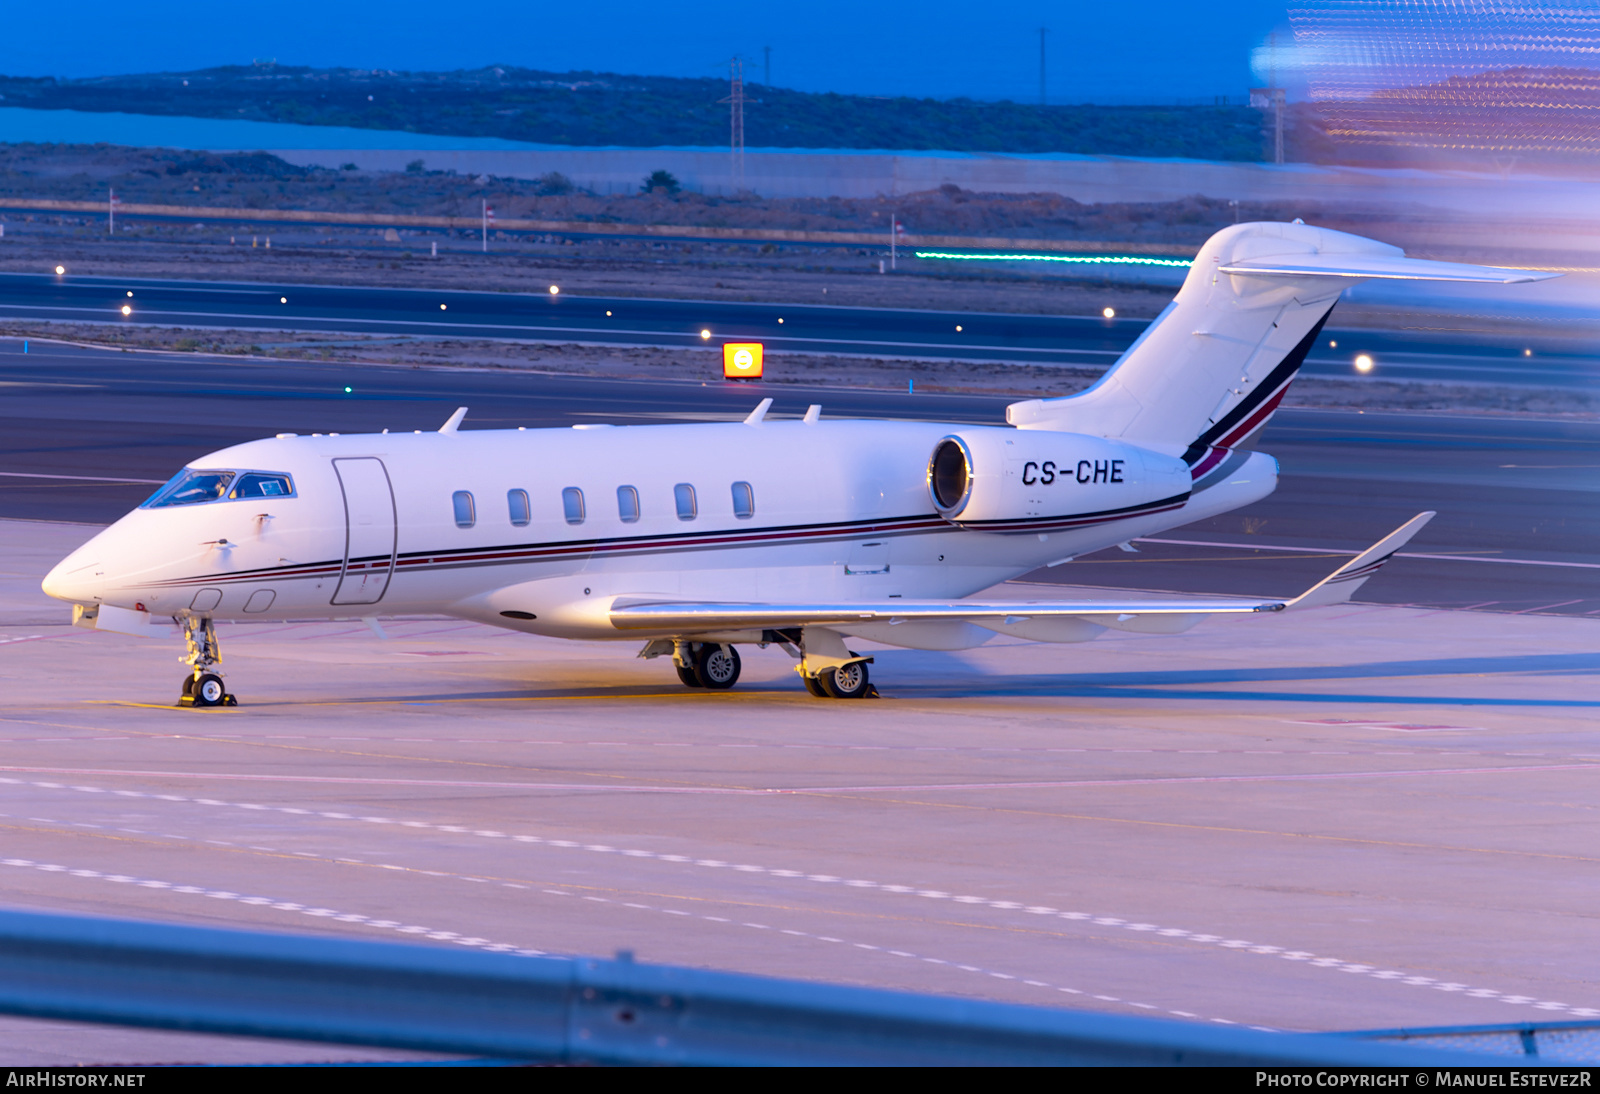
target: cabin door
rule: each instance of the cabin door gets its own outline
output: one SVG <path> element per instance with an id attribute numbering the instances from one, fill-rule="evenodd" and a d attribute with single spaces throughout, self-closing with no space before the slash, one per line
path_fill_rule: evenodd
<path id="1" fill-rule="evenodd" d="M 383 462 L 377 458 L 336 458 L 333 463 L 342 490 L 346 522 L 345 552 L 339 583 L 330 602 L 335 605 L 356 605 L 375 604 L 384 596 L 394 568 L 397 543 L 397 519 L 393 490 Z"/>

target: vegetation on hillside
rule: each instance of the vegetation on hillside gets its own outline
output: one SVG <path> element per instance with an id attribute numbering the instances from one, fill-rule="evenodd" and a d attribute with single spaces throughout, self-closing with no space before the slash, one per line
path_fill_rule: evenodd
<path id="1" fill-rule="evenodd" d="M 632 76 L 585 72 L 558 74 L 506 66 L 439 74 L 266 65 L 222 67 L 198 71 L 73 79 L 0 77 L 0 102 L 5 106 L 239 119 L 392 130 L 576 146 L 725 146 L 730 138 L 727 80 Z M 749 147 L 935 150 L 1008 153 L 1070 153 L 1254 161 L 1262 158 L 1262 113 L 1244 106 L 1131 106 L 1051 105 L 810 93 L 748 84 L 744 133 Z"/>

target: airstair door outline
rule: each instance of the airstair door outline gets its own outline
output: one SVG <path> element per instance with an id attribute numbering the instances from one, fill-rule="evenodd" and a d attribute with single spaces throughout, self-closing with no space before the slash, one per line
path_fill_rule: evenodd
<path id="1" fill-rule="evenodd" d="M 397 546 L 397 514 L 392 486 L 383 462 L 376 457 L 338 458 L 332 461 L 342 489 L 346 522 L 346 545 L 339 583 L 331 599 L 333 605 L 356 605 L 375 604 L 383 598 L 393 573 Z"/>

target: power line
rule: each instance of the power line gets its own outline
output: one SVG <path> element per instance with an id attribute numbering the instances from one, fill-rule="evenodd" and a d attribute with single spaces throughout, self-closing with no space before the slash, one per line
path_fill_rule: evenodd
<path id="1" fill-rule="evenodd" d="M 730 95 L 719 102 L 730 104 L 730 141 L 732 188 L 734 194 L 745 190 L 744 87 L 743 60 L 735 55 L 730 61 Z"/>

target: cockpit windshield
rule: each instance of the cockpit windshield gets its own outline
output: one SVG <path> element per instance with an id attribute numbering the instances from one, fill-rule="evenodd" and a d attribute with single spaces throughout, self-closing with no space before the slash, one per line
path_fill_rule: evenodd
<path id="1" fill-rule="evenodd" d="M 289 475 L 253 472 L 241 474 L 237 483 L 228 494 L 228 498 L 282 497 L 294 493 Z"/>
<path id="2" fill-rule="evenodd" d="M 176 475 L 140 507 L 147 509 L 192 505 L 222 500 L 286 497 L 294 494 L 292 479 L 287 474 L 220 470 L 186 469 Z"/>
<path id="3" fill-rule="evenodd" d="M 234 476 L 234 472 L 186 469 L 179 473 L 143 504 L 142 508 L 160 508 L 196 504 L 216 500 L 225 496 Z"/>

